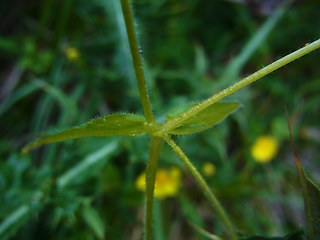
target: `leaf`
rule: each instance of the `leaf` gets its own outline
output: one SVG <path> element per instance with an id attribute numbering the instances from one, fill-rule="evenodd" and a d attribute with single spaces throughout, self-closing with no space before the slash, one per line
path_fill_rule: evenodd
<path id="1" fill-rule="evenodd" d="M 302 186 L 304 198 L 305 206 L 305 210 L 307 218 L 307 222 L 308 238 L 310 240 L 319 240 L 320 238 L 320 189 L 311 179 L 307 177 L 301 164 L 299 160 L 297 161 L 296 161 L 300 179 Z"/>
<path id="2" fill-rule="evenodd" d="M 85 203 L 82 209 L 82 214 L 83 218 L 87 224 L 98 238 L 99 239 L 104 239 L 105 227 L 105 226 L 99 214 L 96 209 L 93 208 L 90 204 L 91 203 Z"/>
<path id="3" fill-rule="evenodd" d="M 87 137 L 96 136 L 94 137 L 115 136 L 134 136 L 145 132 L 144 117 L 138 115 L 132 114 L 113 114 L 98 118 L 93 120 L 87 123 L 63 131 L 56 134 L 50 135 L 40 138 L 36 141 L 32 142 L 22 149 L 23 155 L 32 149 L 40 146 L 46 144 L 63 141 L 69 139 Z"/>
<path id="4" fill-rule="evenodd" d="M 58 177 L 56 179 L 56 185 L 58 190 L 63 191 L 65 187 L 72 183 L 76 181 L 78 183 L 84 181 L 89 177 L 96 175 L 97 173 L 96 169 L 102 170 L 101 166 L 107 162 L 116 151 L 118 149 L 120 141 L 118 139 L 114 139 L 114 140 L 108 143 L 103 147 L 93 152 L 85 157 L 81 160 L 74 166 Z"/>
<path id="5" fill-rule="evenodd" d="M 170 134 L 182 135 L 187 134 L 197 133 L 198 132 L 203 131 L 215 125 L 223 120 L 230 114 L 238 108 L 240 104 L 236 102 L 219 102 L 212 105 L 184 122 L 176 128 L 169 131 Z M 178 115 L 182 114 L 197 104 L 196 102 L 192 104 L 187 104 L 174 109 L 170 111 L 167 115 L 167 120 L 173 118 Z"/>
<path id="6" fill-rule="evenodd" d="M 302 230 L 296 232 L 285 235 L 287 236 L 279 237 L 272 237 L 256 236 L 252 236 L 245 238 L 240 239 L 242 240 L 304 240 L 304 234 Z"/>
<path id="7" fill-rule="evenodd" d="M 291 131 L 291 128 L 287 111 L 286 110 L 287 122 L 288 120 L 288 125 L 290 136 L 291 145 L 297 168 L 299 173 L 300 182 L 301 182 L 304 199 L 306 216 L 307 216 L 307 224 L 308 240 L 320 240 L 320 188 L 306 175 L 301 163 L 299 159 L 295 148 Z"/>

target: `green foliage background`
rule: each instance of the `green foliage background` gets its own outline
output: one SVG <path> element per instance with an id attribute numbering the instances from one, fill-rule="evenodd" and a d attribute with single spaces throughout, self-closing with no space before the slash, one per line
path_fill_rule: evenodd
<path id="1" fill-rule="evenodd" d="M 0 233 L 1 239 L 103 239 L 141 239 L 143 223 L 143 195 L 134 188 L 134 179 L 145 169 L 147 158 L 148 136 L 142 135 L 131 138 L 86 138 L 46 146 L 22 156 L 21 149 L 29 141 L 45 133 L 55 132 L 113 112 L 142 113 L 140 102 L 121 13 L 120 2 L 116 0 L 72 1 L 53 0 L 29 1 L 1 1 L 0 6 L 0 60 L 1 64 L 0 121 Z M 319 104 L 320 74 L 318 64 L 320 55 L 317 51 L 279 70 L 229 98 L 241 102 L 242 108 L 222 123 L 204 133 L 191 136 L 181 136 L 177 140 L 197 167 L 208 161 L 218 166 L 216 175 L 207 179 L 242 233 L 246 235 L 258 234 L 276 236 L 297 230 L 304 222 L 303 201 L 299 191 L 298 177 L 291 153 L 283 108 L 285 104 L 293 118 L 294 132 L 300 155 L 306 170 L 315 180 L 319 180 Z M 179 105 L 200 100 L 271 62 L 318 38 L 320 34 L 319 0 L 297 1 L 290 5 L 272 30 L 241 69 L 239 73 L 225 70 L 268 19 L 246 5 L 227 1 L 183 0 L 135 0 L 133 5 L 135 13 L 138 34 L 148 78 L 148 88 L 157 119 L 165 120 L 165 113 Z M 160 167 L 178 165 L 184 172 L 183 188 L 176 197 L 155 204 L 155 225 L 156 239 L 205 239 L 189 226 L 187 219 L 218 235 L 222 232 L 222 226 L 209 204 L 172 151 L 164 145 L 160 159 Z M 256 136 L 270 133 L 280 141 L 280 150 L 274 161 L 263 166 L 255 163 L 250 154 L 250 147 Z M 64 50 L 69 47 L 75 47 L 82 53 L 78 61 L 72 62 L 65 57 Z M 2 223 L 10 223 L 6 229 Z"/>

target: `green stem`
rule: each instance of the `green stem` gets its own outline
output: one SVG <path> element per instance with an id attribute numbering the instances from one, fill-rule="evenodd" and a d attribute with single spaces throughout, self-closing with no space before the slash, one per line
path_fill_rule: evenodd
<path id="1" fill-rule="evenodd" d="M 256 81 L 266 75 L 297 59 L 319 48 L 320 48 L 320 39 L 309 44 L 302 48 L 278 60 L 256 72 L 250 75 L 242 80 L 223 90 L 209 98 L 200 103 L 192 108 L 173 119 L 169 120 L 163 124 L 162 129 L 160 134 L 167 132 L 173 129 L 182 124 L 182 123 L 211 105 L 228 96 L 246 86 Z"/>
<path id="2" fill-rule="evenodd" d="M 129 0 L 121 0 L 123 13 L 127 32 L 128 36 L 131 53 L 136 74 L 137 81 L 139 89 L 141 101 L 146 119 L 147 122 L 155 122 L 151 107 L 151 103 L 150 103 L 146 87 L 146 82 L 143 70 L 143 67 L 139 48 L 138 47 L 135 31 L 134 30 L 133 17 L 130 4 L 129 5 Z"/>
<path id="3" fill-rule="evenodd" d="M 146 197 L 145 208 L 146 206 L 145 213 L 145 239 L 148 240 L 152 240 L 152 232 L 153 234 L 152 227 L 153 205 L 154 189 L 156 173 L 156 168 L 157 170 L 159 156 L 161 148 L 163 141 L 163 139 L 159 137 L 152 137 L 151 140 L 151 145 L 149 153 L 149 160 L 147 165 L 146 174 Z"/>
<path id="4" fill-rule="evenodd" d="M 163 219 L 162 214 L 162 204 L 161 200 L 155 199 L 154 204 L 154 221 L 155 229 L 154 227 L 155 233 L 155 239 L 158 240 L 164 240 L 166 239 L 163 228 L 162 219 Z"/>
<path id="5" fill-rule="evenodd" d="M 193 176 L 200 186 L 202 190 L 208 197 L 210 201 L 217 211 L 225 225 L 225 227 L 229 236 L 230 240 L 236 240 L 238 239 L 235 233 L 231 222 L 229 218 L 224 210 L 222 206 L 207 184 L 204 179 L 182 150 L 169 136 L 164 137 L 165 140 L 179 156 L 187 167 Z"/>

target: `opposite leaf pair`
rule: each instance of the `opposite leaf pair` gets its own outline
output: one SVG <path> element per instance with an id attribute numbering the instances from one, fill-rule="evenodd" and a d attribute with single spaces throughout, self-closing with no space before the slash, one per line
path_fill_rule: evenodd
<path id="1" fill-rule="evenodd" d="M 161 128 L 161 126 L 151 123 L 146 122 L 143 116 L 132 114 L 113 114 L 92 120 L 86 123 L 55 134 L 43 137 L 27 145 L 22 152 L 25 153 L 32 149 L 42 145 L 74 138 L 91 137 L 123 136 L 133 136 L 144 133 L 147 133 L 151 135 L 156 135 Z M 171 134 L 180 135 L 191 134 L 206 130 L 220 122 L 227 116 L 233 112 L 239 107 L 239 103 L 229 102 L 219 102 L 212 105 L 198 114 L 187 120 L 176 128 L 169 131 L 168 133 Z M 172 119 L 188 110 L 196 105 L 196 103 L 191 104 L 187 104 L 174 109 L 167 114 L 167 120 Z"/>

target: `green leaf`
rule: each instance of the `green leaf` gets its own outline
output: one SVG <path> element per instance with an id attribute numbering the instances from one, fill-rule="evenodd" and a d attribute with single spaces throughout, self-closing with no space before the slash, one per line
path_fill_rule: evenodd
<path id="1" fill-rule="evenodd" d="M 294 157 L 299 174 L 300 182 L 301 182 L 304 199 L 306 216 L 307 216 L 307 224 L 308 240 L 320 240 L 320 188 L 306 175 L 301 163 L 298 157 L 294 144 L 290 125 L 289 118 L 287 112 L 286 112 L 290 137 L 291 145 Z"/>
<path id="2" fill-rule="evenodd" d="M 307 216 L 307 222 L 308 240 L 319 240 L 320 238 L 320 189 L 306 174 L 303 168 L 299 159 L 296 154 L 294 154 L 296 163 L 298 169 L 300 181 L 301 182 L 304 199 L 306 216 Z"/>
<path id="3" fill-rule="evenodd" d="M 296 158 L 296 163 L 298 170 L 303 192 L 305 205 L 305 210 L 307 218 L 307 220 L 308 240 L 319 240 L 320 238 L 320 188 L 306 175 L 304 170 L 298 158 L 294 157 Z"/>
<path id="4" fill-rule="evenodd" d="M 69 139 L 87 137 L 96 136 L 94 137 L 115 136 L 134 136 L 145 132 L 145 121 L 144 117 L 138 115 L 132 114 L 114 114 L 95 119 L 89 122 L 76 127 L 70 128 L 64 131 L 60 132 L 56 134 L 46 136 L 39 139 L 27 145 L 22 151 L 23 155 L 32 149 L 40 146 L 46 144 L 62 141 Z"/>
<path id="5" fill-rule="evenodd" d="M 215 125 L 223 120 L 230 114 L 238 108 L 240 104 L 236 102 L 219 102 L 212 105 L 181 124 L 181 125 L 176 128 L 169 131 L 170 134 L 182 135 L 187 134 L 197 133 L 198 132 L 203 131 Z M 167 120 L 173 118 L 178 115 L 182 114 L 197 104 L 196 102 L 192 104 L 187 104 L 174 109 L 170 111 L 167 115 Z"/>
<path id="6" fill-rule="evenodd" d="M 105 225 L 102 220 L 99 214 L 96 209 L 93 208 L 90 204 L 91 203 L 85 203 L 83 208 L 82 209 L 82 214 L 83 218 L 87 224 L 98 238 L 99 239 L 104 239 L 105 227 Z"/>
<path id="7" fill-rule="evenodd" d="M 251 236 L 244 238 L 239 238 L 242 240 L 305 240 L 304 236 L 304 232 L 301 230 L 294 232 L 281 237 L 274 237 L 256 236 Z M 191 222 L 189 222 L 190 225 L 199 232 L 205 236 L 209 239 L 216 240 L 222 240 L 224 239 L 220 237 L 207 231 L 199 226 Z"/>

